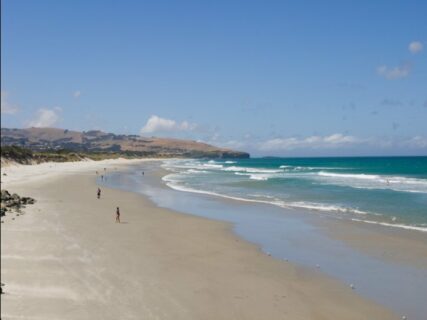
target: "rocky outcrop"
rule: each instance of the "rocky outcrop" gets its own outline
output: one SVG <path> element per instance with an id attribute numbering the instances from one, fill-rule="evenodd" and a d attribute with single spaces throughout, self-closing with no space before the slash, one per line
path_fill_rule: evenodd
<path id="1" fill-rule="evenodd" d="M 30 197 L 20 197 L 17 193 L 11 194 L 6 190 L 1 190 L 1 203 L 0 214 L 1 216 L 5 216 L 8 211 L 19 210 L 26 205 L 35 203 L 35 199 L 34 199 Z"/>

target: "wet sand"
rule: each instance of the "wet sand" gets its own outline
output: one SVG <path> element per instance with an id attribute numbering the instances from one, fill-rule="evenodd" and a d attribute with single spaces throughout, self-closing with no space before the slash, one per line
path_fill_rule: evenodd
<path id="1" fill-rule="evenodd" d="M 334 219 L 333 221 L 326 219 L 317 220 L 317 224 L 327 233 L 332 237 L 343 241 L 354 248 L 360 251 L 384 260 L 413 267 L 421 268 L 427 271 L 427 233 L 419 231 L 413 231 L 397 228 L 385 226 L 368 224 L 361 222 L 346 221 Z"/>

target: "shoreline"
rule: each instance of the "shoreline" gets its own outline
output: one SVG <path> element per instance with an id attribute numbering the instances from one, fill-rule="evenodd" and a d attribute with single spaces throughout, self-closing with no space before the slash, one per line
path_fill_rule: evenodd
<path id="1" fill-rule="evenodd" d="M 337 318 L 342 319 L 398 319 L 391 312 L 363 298 L 346 286 L 319 273 L 313 273 L 299 267 L 270 258 L 261 252 L 256 246 L 241 240 L 232 232 L 230 224 L 187 215 L 158 207 L 145 197 L 127 192 L 105 188 L 100 202 L 95 199 L 96 182 L 92 166 L 82 169 L 74 165 L 68 172 L 44 178 L 6 183 L 5 187 L 26 196 L 34 196 L 38 202 L 25 210 L 25 214 L 14 221 L 6 221 L 2 226 L 2 280 L 6 294 L 2 296 L 2 318 L 7 319 L 23 318 L 48 319 L 134 318 L 193 319 L 257 319 L 261 318 L 280 319 L 284 316 L 299 319 Z M 114 206 L 120 202 L 124 224 L 114 224 Z M 120 165 L 112 161 L 111 166 Z"/>
<path id="2" fill-rule="evenodd" d="M 184 192 L 188 192 L 196 194 L 201 194 L 230 200 L 234 201 L 238 201 L 252 203 L 265 204 L 278 207 L 287 210 L 301 211 L 327 214 L 331 212 L 331 210 L 324 209 L 312 208 L 308 206 L 304 207 L 303 206 L 299 207 L 276 203 L 271 201 L 251 199 L 234 196 L 230 196 L 222 194 L 209 191 L 199 190 L 183 187 L 174 186 L 165 179 L 165 184 L 170 188 L 179 191 Z M 401 230 L 406 230 L 418 232 L 427 233 L 427 228 L 409 225 L 401 224 L 393 224 L 384 222 L 367 220 L 352 218 L 346 220 L 350 222 L 360 223 L 382 227 L 393 228 Z"/>
<path id="3" fill-rule="evenodd" d="M 330 236 L 366 253 L 370 253 L 377 257 L 388 259 L 393 262 L 408 263 L 427 268 L 427 235 L 424 230 L 408 228 L 404 228 L 394 225 L 385 225 L 381 223 L 369 223 L 352 219 L 344 219 L 333 216 L 318 214 L 318 211 L 299 208 L 290 208 L 278 206 L 268 201 L 260 201 L 221 195 L 204 191 L 196 192 L 194 190 L 188 191 L 180 190 L 170 186 L 163 178 L 172 172 L 160 166 L 152 173 L 160 180 L 159 187 L 164 183 L 165 187 L 181 192 L 185 192 L 203 195 L 216 198 L 220 201 L 226 202 L 249 203 L 277 207 L 283 209 L 289 214 L 303 214 L 307 216 L 311 223 L 317 226 Z M 399 247 L 398 254 L 390 254 L 392 250 L 396 251 L 396 247 Z M 125 170 L 137 165 L 139 164 L 130 164 Z M 192 214 L 187 212 L 182 212 L 186 214 Z M 359 236 L 363 233 L 363 237 Z"/>
<path id="4" fill-rule="evenodd" d="M 317 163 L 321 160 L 307 159 L 294 162 L 290 159 L 265 160 L 261 158 L 248 161 L 224 161 L 201 161 L 194 159 L 165 162 L 164 167 L 172 171 L 163 179 L 167 185 L 176 190 L 210 195 L 255 203 L 266 203 L 288 210 L 302 210 L 365 223 L 418 231 L 427 233 L 427 227 L 425 217 L 426 185 L 425 174 L 416 175 L 417 162 L 412 166 L 414 171 L 402 172 L 397 169 L 396 174 L 371 168 L 364 173 L 363 169 L 352 168 L 350 162 L 343 159 L 334 161 L 319 167 Z M 367 169 L 371 165 L 365 162 Z M 375 174 L 367 174 L 374 170 Z M 391 183 L 386 184 L 389 178 Z M 203 181 L 210 182 L 205 185 Z"/>
<path id="5" fill-rule="evenodd" d="M 425 233 L 377 225 L 366 224 L 308 211 L 282 208 L 266 203 L 250 203 L 233 199 L 173 190 L 162 181 L 161 177 L 169 172 L 158 165 L 153 165 L 147 177 L 140 179 L 135 173 L 143 168 L 136 166 L 118 174 L 119 180 L 115 179 L 113 174 L 107 185 L 124 190 L 149 196 L 157 205 L 195 216 L 231 223 L 235 234 L 247 241 L 254 244 L 266 254 L 302 267 L 321 272 L 348 285 L 354 284 L 357 292 L 365 297 L 390 308 L 398 314 L 406 315 L 413 319 L 422 319 L 426 311 L 421 297 L 427 295 L 427 258 L 427 243 Z M 400 297 L 401 292 L 405 292 L 404 298 Z M 142 185 L 134 181 L 145 181 Z M 267 230 L 264 236 L 260 230 Z M 144 165 L 144 170 L 151 168 Z M 156 179 L 149 179 L 153 174 Z M 271 224 L 267 220 L 274 220 Z"/>

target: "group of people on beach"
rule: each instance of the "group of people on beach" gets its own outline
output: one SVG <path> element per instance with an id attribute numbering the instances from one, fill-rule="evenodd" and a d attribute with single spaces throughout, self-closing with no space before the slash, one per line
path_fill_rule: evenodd
<path id="1" fill-rule="evenodd" d="M 118 207 L 116 207 L 116 218 L 115 222 L 118 223 L 120 223 L 120 208 Z M 98 186 L 97 191 L 97 199 L 100 199 L 101 197 L 101 190 Z M 104 175 L 101 175 L 101 179 L 104 180 Z M 105 167 L 104 170 L 104 174 L 105 174 L 107 170 Z M 99 173 L 100 172 L 96 171 L 96 175 L 99 175 Z M 141 174 L 144 175 L 144 171 L 142 171 Z M 105 179 L 106 181 L 106 176 Z M 115 169 L 117 169 L 116 167 Z"/>
<path id="2" fill-rule="evenodd" d="M 116 207 L 116 218 L 115 222 L 118 223 L 120 223 L 120 211 L 119 207 Z M 101 190 L 98 186 L 97 193 L 97 199 L 100 199 L 101 197 Z M 104 176 L 102 174 L 101 177 L 103 181 Z M 98 171 L 96 171 L 96 175 L 98 175 Z M 104 173 L 106 170 L 106 168 L 104 168 Z"/>

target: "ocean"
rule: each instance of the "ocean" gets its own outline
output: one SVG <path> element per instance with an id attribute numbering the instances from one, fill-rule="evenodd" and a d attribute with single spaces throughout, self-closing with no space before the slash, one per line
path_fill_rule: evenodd
<path id="1" fill-rule="evenodd" d="M 165 160 L 163 167 L 171 172 L 163 178 L 167 185 L 176 190 L 207 194 L 247 201 L 266 203 L 285 208 L 301 208 L 315 213 L 331 215 L 341 218 L 427 232 L 427 157 L 349 157 L 347 158 L 261 158 L 226 160 L 199 160 L 193 159 Z"/>

